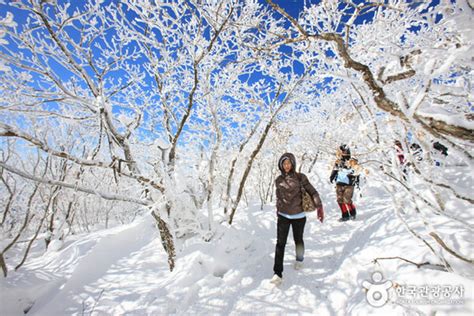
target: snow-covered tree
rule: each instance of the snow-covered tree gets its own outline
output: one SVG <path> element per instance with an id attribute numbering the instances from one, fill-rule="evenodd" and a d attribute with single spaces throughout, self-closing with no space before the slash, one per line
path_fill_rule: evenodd
<path id="1" fill-rule="evenodd" d="M 171 270 L 176 254 L 174 240 L 196 234 L 212 239 L 216 205 L 222 206 L 231 224 L 245 192 L 255 192 L 264 204 L 270 202 L 276 161 L 283 150 L 295 150 L 303 172 L 317 173 L 321 182 L 327 171 L 313 170 L 317 159 L 331 159 L 338 144 L 350 143 L 363 166 L 390 191 L 405 192 L 405 196 L 393 194 L 395 207 L 402 223 L 450 269 L 446 251 L 459 259 L 473 263 L 442 239 L 442 227 L 426 218 L 429 213 L 444 217 L 465 228 L 466 222 L 444 211 L 448 195 L 465 207 L 473 206 L 467 191 L 457 186 L 455 180 L 439 169 L 432 145 L 437 141 L 449 149 L 447 165 L 472 165 L 472 41 L 472 10 L 467 2 L 414 3 L 392 0 L 380 2 L 325 1 L 306 7 L 296 19 L 271 1 L 162 1 L 129 0 L 116 3 L 100 1 L 72 2 L 22 1 L 9 2 L 0 18 L 0 110 L 2 233 L 13 242 L 1 254 L 9 250 L 22 234 L 35 241 L 41 233 L 47 245 L 77 231 L 88 231 L 99 223 L 130 220 L 145 209 L 155 217 Z M 393 143 L 400 140 L 407 161 L 400 166 Z M 413 142 L 423 150 L 423 160 L 413 154 Z M 413 227 L 415 218 L 424 225 Z"/>
<path id="2" fill-rule="evenodd" d="M 372 174 L 374 179 L 379 179 L 393 195 L 394 207 L 401 221 L 416 238 L 420 239 L 448 270 L 452 268 L 446 257 L 448 253 L 458 259 L 473 264 L 473 259 L 457 251 L 444 241 L 439 218 L 447 218 L 464 230 L 470 228 L 466 221 L 451 214 L 444 207 L 444 203 L 458 203 L 466 208 L 472 207 L 473 201 L 465 189 L 457 184 L 450 173 L 455 172 L 456 166 L 463 168 L 472 166 L 473 127 L 472 122 L 472 54 L 468 52 L 472 46 L 472 7 L 465 1 L 443 1 L 438 5 L 420 2 L 410 3 L 395 1 L 356 4 L 351 1 L 327 2 L 309 6 L 295 19 L 269 0 L 270 5 L 291 24 L 289 33 L 282 34 L 282 43 L 290 43 L 301 52 L 301 60 L 316 59 L 333 84 L 331 88 L 320 93 L 313 104 L 316 109 L 314 115 L 331 126 L 331 131 L 320 129 L 319 134 L 331 142 L 334 150 L 341 142 L 356 146 L 359 159 Z M 406 161 L 400 166 L 394 141 L 401 141 Z M 448 148 L 449 158 L 442 158 L 439 148 Z M 472 184 L 472 175 L 466 175 L 461 182 Z M 415 152 L 416 144 L 423 151 L 422 157 Z"/>

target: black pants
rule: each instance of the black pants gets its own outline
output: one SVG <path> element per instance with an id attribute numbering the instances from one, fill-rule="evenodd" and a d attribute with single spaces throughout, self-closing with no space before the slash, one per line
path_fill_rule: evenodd
<path id="1" fill-rule="evenodd" d="M 306 218 L 296 219 L 289 219 L 283 216 L 278 215 L 277 230 L 277 241 L 275 253 L 274 269 L 274 273 L 282 278 L 284 256 L 287 239 L 289 233 L 290 225 L 292 226 L 293 236 L 295 244 L 296 252 L 296 261 L 303 261 L 304 257 L 304 246 L 303 237 L 304 227 L 306 222 Z"/>

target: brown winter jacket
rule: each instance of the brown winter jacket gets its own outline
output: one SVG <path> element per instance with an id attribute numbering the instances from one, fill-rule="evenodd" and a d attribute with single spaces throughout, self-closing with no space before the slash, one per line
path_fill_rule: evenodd
<path id="1" fill-rule="evenodd" d="M 291 215 L 303 212 L 302 203 L 302 195 L 301 186 L 312 196 L 316 209 L 322 206 L 319 194 L 309 181 L 306 175 L 299 173 L 299 174 L 294 171 L 296 168 L 296 161 L 294 155 L 290 153 L 286 153 L 281 156 L 278 165 L 281 173 L 275 181 L 276 189 L 276 206 L 278 212 Z M 289 159 L 293 166 L 292 170 L 287 175 L 284 171 L 283 166 L 283 162 L 285 159 Z"/>

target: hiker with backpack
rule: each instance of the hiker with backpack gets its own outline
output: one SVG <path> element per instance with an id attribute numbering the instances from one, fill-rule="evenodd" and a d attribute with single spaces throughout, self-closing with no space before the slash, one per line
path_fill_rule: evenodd
<path id="1" fill-rule="evenodd" d="M 406 160 L 405 157 L 404 150 L 402 144 L 399 140 L 395 140 L 394 142 L 396 153 L 396 157 L 397 157 L 400 168 L 403 174 L 402 175 L 403 179 L 405 180 L 408 178 L 406 177 L 408 174 L 407 165 L 408 165 Z"/>
<path id="2" fill-rule="evenodd" d="M 359 169 L 356 158 L 351 158 L 351 154 L 350 149 L 347 145 L 343 144 L 338 149 L 336 153 L 337 159 L 330 176 L 330 183 L 336 182 L 336 192 L 337 202 L 341 210 L 342 217 L 338 221 L 345 221 L 356 218 L 356 208 L 352 200 L 355 186 L 359 184 Z"/>
<path id="3" fill-rule="evenodd" d="M 317 191 L 309 181 L 306 175 L 296 172 L 296 161 L 295 156 L 291 153 L 285 153 L 280 158 L 278 162 L 278 167 L 281 173 L 275 180 L 276 192 L 277 228 L 277 242 L 275 250 L 274 269 L 274 275 L 270 282 L 277 285 L 282 283 L 282 277 L 285 248 L 289 232 L 290 225 L 292 229 L 296 252 L 296 261 L 294 265 L 295 269 L 301 269 L 303 265 L 304 255 L 304 247 L 303 234 L 306 221 L 306 215 L 303 209 L 303 195 L 305 190 L 308 193 L 314 206 L 317 211 L 317 217 L 322 223 L 324 219 L 324 214 L 321 200 Z"/>

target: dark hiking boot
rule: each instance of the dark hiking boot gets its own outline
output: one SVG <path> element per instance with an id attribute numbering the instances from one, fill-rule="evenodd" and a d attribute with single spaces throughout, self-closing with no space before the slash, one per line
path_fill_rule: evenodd
<path id="1" fill-rule="evenodd" d="M 352 209 L 350 211 L 350 215 L 351 219 L 355 219 L 356 215 L 356 209 L 354 205 L 352 205 Z"/>
<path id="2" fill-rule="evenodd" d="M 349 220 L 349 217 L 342 217 L 337 221 L 342 222 L 344 222 Z"/>

